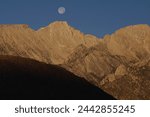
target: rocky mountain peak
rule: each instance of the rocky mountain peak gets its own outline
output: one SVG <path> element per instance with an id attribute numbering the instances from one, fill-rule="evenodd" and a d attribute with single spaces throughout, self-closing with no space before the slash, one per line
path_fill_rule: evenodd
<path id="1" fill-rule="evenodd" d="M 84 45 L 88 47 L 95 45 L 98 41 L 98 40 L 95 36 L 89 35 L 84 35 L 83 33 L 69 25 L 66 21 L 57 21 L 50 24 L 46 27 L 42 28 L 39 30 L 37 32 L 43 40 L 43 41 L 47 40 L 47 45 L 51 47 L 52 55 L 51 57 L 54 63 L 57 63 L 62 64 L 77 47 L 83 44 Z"/>
<path id="2" fill-rule="evenodd" d="M 47 26 L 43 27 L 38 30 L 38 31 L 45 30 L 58 30 L 56 31 L 61 30 L 63 29 L 64 30 L 69 29 L 72 27 L 70 26 L 69 25 L 66 21 L 56 21 L 51 23 Z"/>
<path id="3" fill-rule="evenodd" d="M 58 27 L 63 26 L 69 26 L 67 21 L 56 21 L 54 22 L 49 24 L 48 27 L 55 26 L 60 26 Z"/>
<path id="4" fill-rule="evenodd" d="M 149 47 L 150 41 L 150 27 L 148 25 L 144 25 L 140 24 L 141 25 L 126 26 L 128 27 L 122 28 L 120 29 L 111 35 L 104 38 L 104 40 L 106 43 L 108 50 L 112 53 L 110 54 L 124 56 L 131 60 L 139 60 L 139 61 L 146 58 L 149 58 L 150 52 L 150 45 Z"/>
<path id="5" fill-rule="evenodd" d="M 149 89 L 150 83 L 149 79 L 150 73 L 150 64 L 149 60 L 150 56 L 150 27 L 147 25 L 137 25 L 129 26 L 120 29 L 113 34 L 104 36 L 104 39 L 99 39 L 92 35 L 82 33 L 78 30 L 70 26 L 67 22 L 62 21 L 58 21 L 52 23 L 47 26 L 40 29 L 36 31 L 32 31 L 28 26 L 23 24 L 19 25 L 0 25 L 0 55 L 8 55 L 19 56 L 23 57 L 30 58 L 40 61 L 53 64 L 60 65 L 77 75 L 84 77 L 87 80 L 103 89 L 118 99 L 149 99 L 150 95 L 146 92 L 150 92 Z M 144 85 L 140 82 L 144 82 L 147 84 Z M 140 94 L 141 90 L 143 94 Z M 125 93 L 121 93 L 124 91 Z"/>

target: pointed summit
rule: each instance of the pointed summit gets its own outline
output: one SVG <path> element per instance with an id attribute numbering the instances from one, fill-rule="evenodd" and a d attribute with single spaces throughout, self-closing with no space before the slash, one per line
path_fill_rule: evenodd
<path id="1" fill-rule="evenodd" d="M 69 24 L 65 21 L 57 21 L 50 24 L 46 27 L 42 28 L 36 32 L 43 38 L 43 41 L 47 40 L 47 44 L 52 48 L 51 51 L 54 51 L 55 55 L 54 53 L 51 57 L 54 63 L 59 63 L 59 64 L 63 62 L 74 49 L 75 48 L 82 43 L 83 43 L 84 35 L 84 34 L 68 25 Z"/>
<path id="2" fill-rule="evenodd" d="M 41 27 L 38 31 L 45 29 L 50 29 L 48 28 L 54 29 L 52 28 L 56 29 L 54 28 L 61 28 L 59 27 L 66 28 L 64 27 L 68 28 L 72 26 L 68 26 L 70 25 L 65 21 L 56 21 L 51 23 L 47 26 L 43 27 Z"/>
<path id="3" fill-rule="evenodd" d="M 56 21 L 43 28 L 42 28 L 37 31 L 33 31 L 26 25 L 0 25 L 0 55 L 8 55 L 19 56 L 27 58 L 31 58 L 39 61 L 60 65 L 71 71 L 75 74 L 83 77 L 90 82 L 102 88 L 110 94 L 119 99 L 149 99 L 150 97 L 149 91 L 150 82 L 146 79 L 150 77 L 150 28 L 148 25 L 139 25 L 129 26 L 121 29 L 110 35 L 105 36 L 104 39 L 100 40 L 96 37 L 92 35 L 85 35 L 78 30 L 72 27 L 65 21 Z M 122 91 L 126 92 L 128 93 L 122 93 Z"/>
<path id="4" fill-rule="evenodd" d="M 68 21 L 56 21 L 54 22 L 49 24 L 48 26 L 69 26 L 67 22 Z"/>

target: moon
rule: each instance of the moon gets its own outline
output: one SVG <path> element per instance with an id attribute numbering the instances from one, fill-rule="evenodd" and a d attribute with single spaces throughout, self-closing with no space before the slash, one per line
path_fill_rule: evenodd
<path id="1" fill-rule="evenodd" d="M 62 13 L 63 15 L 66 11 L 65 7 L 59 7 L 58 9 L 58 13 L 62 15 Z"/>

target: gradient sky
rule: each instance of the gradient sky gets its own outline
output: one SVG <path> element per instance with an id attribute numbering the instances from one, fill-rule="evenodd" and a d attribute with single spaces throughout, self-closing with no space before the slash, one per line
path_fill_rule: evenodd
<path id="1" fill-rule="evenodd" d="M 150 26 L 150 0 L 0 0 L 0 24 L 28 24 L 31 28 L 36 29 L 47 25 L 52 22 L 57 21 L 66 21 L 72 26 L 78 29 L 82 32 L 97 35 L 95 36 L 101 37 L 105 35 L 106 34 L 110 34 L 117 30 L 117 29 L 121 28 L 125 26 L 137 24 L 149 24 Z M 66 8 L 66 13 L 62 15 L 58 14 L 57 9 L 62 6 Z"/>

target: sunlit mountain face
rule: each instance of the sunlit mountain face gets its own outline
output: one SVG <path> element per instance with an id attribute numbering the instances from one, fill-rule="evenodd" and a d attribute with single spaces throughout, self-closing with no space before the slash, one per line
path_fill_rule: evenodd
<path id="1" fill-rule="evenodd" d="M 115 99 L 123 99 L 127 100 L 144 99 L 150 99 L 150 14 L 150 0 L 127 0 L 123 1 L 117 0 L 88 0 L 84 1 L 78 0 L 45 0 L 44 2 L 39 0 L 27 0 L 23 1 L 17 0 L 1 0 L 0 9 L 0 66 L 1 94 L 4 94 L 2 98 L 19 99 Z"/>
<path id="2" fill-rule="evenodd" d="M 84 79 L 90 83 L 98 87 L 104 91 L 111 95 L 117 99 L 149 99 L 149 89 L 150 83 L 149 79 L 150 75 L 150 29 L 149 25 L 134 25 L 122 28 L 117 31 L 111 35 L 106 35 L 102 40 L 93 35 L 83 33 L 69 25 L 67 22 L 58 21 L 52 23 L 45 27 L 43 27 L 36 31 L 32 29 L 27 25 L 0 25 L 0 55 L 5 55 L 22 57 L 35 60 L 47 64 L 51 64 L 56 65 L 65 69 L 71 72 L 82 79 Z M 17 68 L 15 73 L 19 73 Z M 7 72 L 1 73 L 3 74 Z"/>

